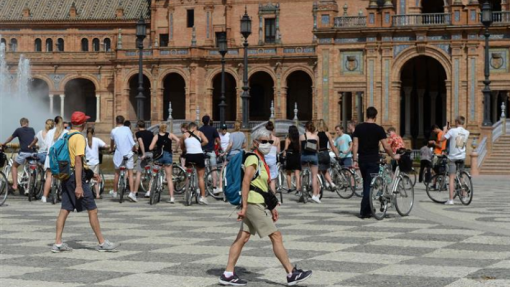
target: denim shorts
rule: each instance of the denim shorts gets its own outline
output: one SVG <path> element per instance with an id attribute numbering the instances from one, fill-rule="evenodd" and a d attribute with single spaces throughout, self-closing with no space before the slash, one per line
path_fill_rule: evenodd
<path id="1" fill-rule="evenodd" d="M 352 165 L 352 157 L 348 157 L 344 158 L 341 158 L 340 163 L 341 166 L 344 167 L 351 167 Z"/>
<path id="2" fill-rule="evenodd" d="M 167 165 L 172 165 L 173 161 L 172 153 L 168 152 L 169 151 L 164 151 L 162 157 L 157 160 L 156 163 L 163 165 L 169 166 Z"/>
<path id="3" fill-rule="evenodd" d="M 318 158 L 317 154 L 309 155 L 303 155 L 305 154 L 301 155 L 301 161 L 302 165 L 307 164 L 305 163 L 310 163 L 311 165 L 316 166 L 318 165 Z"/>

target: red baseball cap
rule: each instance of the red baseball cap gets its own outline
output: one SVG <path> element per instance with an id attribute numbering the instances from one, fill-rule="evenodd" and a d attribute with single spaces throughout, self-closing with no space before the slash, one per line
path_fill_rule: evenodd
<path id="1" fill-rule="evenodd" d="M 77 111 L 73 113 L 71 117 L 71 123 L 74 125 L 81 125 L 85 123 L 90 117 L 86 115 L 82 112 Z"/>

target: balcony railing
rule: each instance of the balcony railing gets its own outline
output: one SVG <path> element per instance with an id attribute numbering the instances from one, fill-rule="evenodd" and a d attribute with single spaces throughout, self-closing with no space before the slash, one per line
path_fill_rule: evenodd
<path id="1" fill-rule="evenodd" d="M 430 13 L 426 14 L 419 14 L 397 15 L 393 15 L 393 26 L 432 26 L 447 25 L 451 24 L 451 14 L 443 13 Z"/>
<path id="2" fill-rule="evenodd" d="M 494 23 L 510 23 L 510 11 L 503 11 L 499 12 L 493 12 L 493 17 Z"/>
<path id="3" fill-rule="evenodd" d="M 346 17 L 335 17 L 334 22 L 335 27 L 366 27 L 367 23 L 366 18 L 365 16 L 350 16 Z"/>

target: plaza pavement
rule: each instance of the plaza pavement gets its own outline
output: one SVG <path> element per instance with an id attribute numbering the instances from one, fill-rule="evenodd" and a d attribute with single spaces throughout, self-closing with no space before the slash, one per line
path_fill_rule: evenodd
<path id="1" fill-rule="evenodd" d="M 301 286 L 358 286 L 391 287 L 396 286 L 429 287 L 510 286 L 510 180 L 503 177 L 479 177 L 474 180 L 475 191 L 473 203 L 467 207 L 461 205 L 447 206 L 432 203 L 426 195 L 422 184 L 416 184 L 416 204 L 410 217 L 401 218 L 393 208 L 383 221 L 357 219 L 360 198 L 355 197 L 345 201 L 335 194 L 327 192 L 322 204 L 301 204 L 293 194 L 286 194 L 280 210 L 281 218 L 278 223 L 292 262 L 300 268 L 314 270 L 313 276 Z M 54 226 L 59 207 L 50 204 L 30 203 L 23 197 L 10 197 L 6 206 L 0 207 L 0 285 L 5 287 L 26 286 L 103 286 L 216 286 L 227 261 L 228 250 L 239 228 L 233 208 L 227 203 L 210 201 L 210 206 L 183 206 L 180 197 L 175 205 L 162 202 L 152 207 L 143 199 L 138 203 L 119 203 L 106 198 L 98 201 L 103 232 L 108 239 L 122 244 L 117 253 L 100 253 L 93 249 L 96 243 L 86 213 L 70 214 L 63 237 L 75 251 L 67 253 L 54 254 L 50 252 L 55 233 Z M 252 286 L 281 286 L 286 283 L 284 271 L 273 254 L 269 240 L 252 237 L 242 253 L 236 272 Z"/>

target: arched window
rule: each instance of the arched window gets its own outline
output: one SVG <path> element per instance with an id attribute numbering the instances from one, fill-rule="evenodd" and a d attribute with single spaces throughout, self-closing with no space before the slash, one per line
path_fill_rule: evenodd
<path id="1" fill-rule="evenodd" d="M 92 42 L 92 50 L 98 52 L 100 49 L 100 40 L 98 38 L 94 38 Z"/>
<path id="2" fill-rule="evenodd" d="M 34 48 L 35 52 L 41 52 L 42 50 L 42 43 L 41 39 L 37 38 L 36 40 L 35 38 L 35 43 Z"/>
<path id="3" fill-rule="evenodd" d="M 13 38 L 12 40 L 11 38 L 10 47 L 10 51 L 15 52 L 17 52 L 17 48 L 18 44 L 17 39 Z"/>
<path id="4" fill-rule="evenodd" d="M 3 38 L 2 39 L 1 37 L 0 44 L 3 44 L 5 47 L 6 50 L 7 48 L 6 40 Z"/>
<path id="5" fill-rule="evenodd" d="M 52 52 L 53 50 L 53 40 L 49 38 L 46 41 L 46 51 L 48 52 Z"/>
<path id="6" fill-rule="evenodd" d="M 111 40 L 109 38 L 105 38 L 104 41 L 104 51 L 106 52 L 110 52 L 111 50 Z"/>
<path id="7" fill-rule="evenodd" d="M 65 50 L 64 41 L 62 38 L 59 38 L 57 41 L 57 51 L 62 52 Z"/>
<path id="8" fill-rule="evenodd" d="M 88 39 L 87 38 L 83 38 L 81 41 L 81 47 L 82 51 L 87 52 L 85 51 L 89 51 L 88 43 L 89 43 Z"/>

